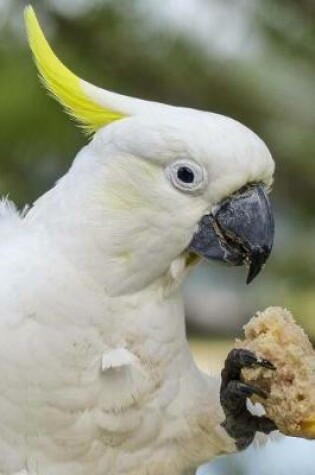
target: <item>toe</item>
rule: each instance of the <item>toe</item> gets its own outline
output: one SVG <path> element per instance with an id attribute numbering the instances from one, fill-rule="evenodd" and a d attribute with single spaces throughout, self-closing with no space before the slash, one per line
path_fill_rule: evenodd
<path id="1" fill-rule="evenodd" d="M 264 399 L 267 399 L 267 394 L 259 388 L 252 386 L 246 384 L 238 380 L 234 380 L 229 382 L 225 389 L 221 392 L 220 397 L 221 404 L 225 414 L 233 414 L 235 417 L 242 413 L 246 414 L 248 412 L 247 407 L 247 398 L 251 397 L 254 394 Z"/>
<path id="2" fill-rule="evenodd" d="M 265 359 L 263 359 L 257 358 L 256 365 L 259 366 L 263 367 L 267 369 L 274 370 L 276 370 L 276 368 L 274 364 L 273 364 L 269 361 Z"/>
<path id="3" fill-rule="evenodd" d="M 264 399 L 267 399 L 267 393 L 259 388 L 256 387 L 251 385 L 237 381 L 237 388 L 238 392 L 244 395 L 244 396 L 249 397 L 253 395 L 256 395 Z"/>
<path id="4" fill-rule="evenodd" d="M 241 380 L 241 372 L 242 368 L 264 367 L 265 369 L 275 370 L 274 364 L 265 359 L 257 358 L 255 354 L 250 351 L 246 349 L 232 349 L 226 359 L 224 368 L 221 374 L 223 386 L 227 384 L 232 380 Z"/>

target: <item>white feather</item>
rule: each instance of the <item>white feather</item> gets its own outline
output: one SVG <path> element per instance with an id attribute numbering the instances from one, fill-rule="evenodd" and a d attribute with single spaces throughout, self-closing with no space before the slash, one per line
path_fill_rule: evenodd
<path id="1" fill-rule="evenodd" d="M 159 475 L 166 473 L 177 475 L 219 454 L 235 451 L 235 445 L 220 425 L 223 419 L 219 398 L 219 382 L 201 373 L 195 366 L 187 345 L 180 285 L 187 270 L 183 254 L 203 213 L 250 180 L 272 181 L 273 165 L 269 153 L 260 140 L 241 125 L 228 119 L 200 112 L 172 108 L 168 114 L 163 110 L 160 116 L 131 118 L 114 123 L 98 133 L 90 145 L 81 151 L 69 173 L 25 215 L 19 216 L 10 203 L 0 204 L 0 375 L 0 473 L 8 475 L 20 472 L 30 475 Z M 188 196 L 173 188 L 165 176 L 164 167 L 184 152 L 207 168 L 210 182 L 201 196 Z"/>
<path id="2" fill-rule="evenodd" d="M 118 348 L 109 352 L 103 353 L 101 361 L 101 368 L 103 373 L 111 369 L 115 369 L 122 368 L 126 366 L 130 366 L 138 361 L 137 357 L 131 353 L 131 352 L 124 348 Z"/>

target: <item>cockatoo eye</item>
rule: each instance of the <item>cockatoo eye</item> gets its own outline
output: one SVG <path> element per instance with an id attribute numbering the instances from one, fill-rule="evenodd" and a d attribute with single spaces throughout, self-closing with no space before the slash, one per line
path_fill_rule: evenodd
<path id="1" fill-rule="evenodd" d="M 203 190 L 206 184 L 207 179 L 206 172 L 199 164 L 190 160 L 186 159 L 179 159 L 172 163 L 166 167 L 166 175 L 174 187 L 181 191 L 193 193 L 199 192 Z"/>

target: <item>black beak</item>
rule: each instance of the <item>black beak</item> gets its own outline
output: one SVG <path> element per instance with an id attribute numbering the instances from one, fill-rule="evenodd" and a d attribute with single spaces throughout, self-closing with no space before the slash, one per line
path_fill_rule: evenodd
<path id="1" fill-rule="evenodd" d="M 231 265 L 239 266 L 245 264 L 248 268 L 247 283 L 251 282 L 259 273 L 271 253 L 274 235 L 274 221 L 270 201 L 262 185 L 250 185 L 218 205 L 213 213 L 206 215 L 200 221 L 198 230 L 194 236 L 188 248 L 191 251 L 206 258 L 225 262 Z"/>

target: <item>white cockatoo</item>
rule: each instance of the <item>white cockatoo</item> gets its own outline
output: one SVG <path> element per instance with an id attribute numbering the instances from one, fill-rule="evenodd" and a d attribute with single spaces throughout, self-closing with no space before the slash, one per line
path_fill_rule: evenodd
<path id="1" fill-rule="evenodd" d="M 20 215 L 8 201 L 2 201 L 0 209 L 0 305 L 0 474 L 8 475 L 174 475 L 195 473 L 196 467 L 218 455 L 237 451 L 248 445 L 257 431 L 268 433 L 275 427 L 266 417 L 251 416 L 244 405 L 247 395 L 256 390 L 238 381 L 241 365 L 270 364 L 242 351 L 230 353 L 222 374 L 222 382 L 203 373 L 196 367 L 187 344 L 181 291 L 183 280 L 192 266 L 203 257 L 224 261 L 234 265 L 247 264 L 251 281 L 262 267 L 271 251 L 274 225 L 267 193 L 273 178 L 274 164 L 268 149 L 256 135 L 238 122 L 216 114 L 165 105 L 123 96 L 94 86 L 78 78 L 58 60 L 45 39 L 32 8 L 27 6 L 25 14 L 28 37 L 43 82 L 72 116 L 93 134 L 92 140 L 78 154 L 68 173 L 47 193 Z"/>

